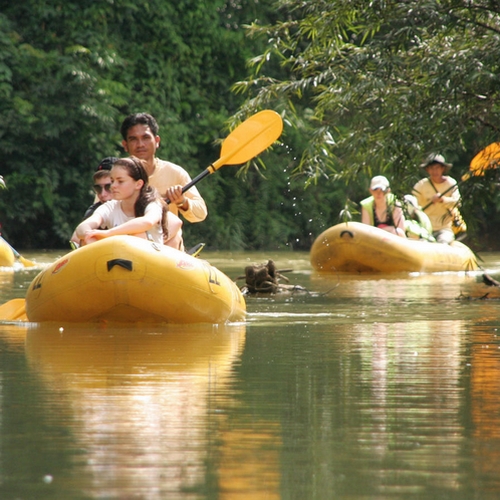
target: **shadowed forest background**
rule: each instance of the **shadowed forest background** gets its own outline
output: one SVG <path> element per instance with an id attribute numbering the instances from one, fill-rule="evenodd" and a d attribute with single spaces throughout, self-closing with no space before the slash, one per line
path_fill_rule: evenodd
<path id="1" fill-rule="evenodd" d="M 450 174 L 459 182 L 473 157 L 488 144 L 499 141 L 500 89 L 500 6 L 494 1 L 365 1 L 177 0 L 26 0 L 22 2 L 0 1 L 0 172 L 9 188 L 0 192 L 0 218 L 3 236 L 17 248 L 69 248 L 68 239 L 92 200 L 91 175 L 103 157 L 123 155 L 119 126 L 127 114 L 142 111 L 154 114 L 160 126 L 161 146 L 157 156 L 184 166 L 193 178 L 219 157 L 220 142 L 234 125 L 260 109 L 274 109 L 284 117 L 285 129 L 279 143 L 246 167 L 224 167 L 198 184 L 210 210 L 206 222 L 184 225 L 186 246 L 206 241 L 207 248 L 236 250 L 309 249 L 316 236 L 329 226 L 350 217 L 359 221 L 359 201 L 366 196 L 370 176 L 386 174 L 396 195 L 404 195 L 422 175 L 418 166 L 430 152 L 441 152 L 454 166 Z M 459 184 L 463 197 L 462 211 L 470 229 L 466 243 L 476 250 L 500 249 L 498 234 L 498 170 L 491 167 L 484 175 Z"/>

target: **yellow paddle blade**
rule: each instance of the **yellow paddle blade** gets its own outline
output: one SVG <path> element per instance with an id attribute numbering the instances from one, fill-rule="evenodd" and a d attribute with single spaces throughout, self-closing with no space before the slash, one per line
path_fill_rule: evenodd
<path id="1" fill-rule="evenodd" d="M 0 320 L 5 321 L 27 321 L 28 319 L 26 314 L 25 305 L 25 299 L 17 298 L 18 299 L 13 299 L 1 305 L 0 306 Z"/>
<path id="2" fill-rule="evenodd" d="M 500 162 L 500 142 L 496 142 L 489 145 L 478 153 L 472 160 L 469 168 L 469 172 L 464 175 L 461 179 L 465 180 L 473 176 L 480 176 L 484 175 L 486 170 L 497 168 Z"/>
<path id="3" fill-rule="evenodd" d="M 266 149 L 279 138 L 283 129 L 283 122 L 281 116 L 273 110 L 263 110 L 250 117 L 233 130 L 227 138 L 223 141 L 220 159 L 209 167 L 215 171 L 223 165 L 236 165 L 245 163 L 253 158 Z"/>

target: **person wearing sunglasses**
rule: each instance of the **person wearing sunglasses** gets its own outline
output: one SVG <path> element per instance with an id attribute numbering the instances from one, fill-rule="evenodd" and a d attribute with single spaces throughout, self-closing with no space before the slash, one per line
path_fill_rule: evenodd
<path id="1" fill-rule="evenodd" d="M 82 220 L 85 220 L 91 216 L 99 206 L 112 199 L 111 190 L 111 182 L 110 171 L 113 165 L 119 159 L 116 157 L 105 157 L 100 163 L 93 175 L 93 188 L 95 195 L 95 202 L 89 206 L 85 212 Z M 77 247 L 79 243 L 79 240 L 74 232 L 70 240 L 70 245 L 73 247 Z M 103 227 L 102 229 L 107 229 Z"/>
<path id="2" fill-rule="evenodd" d="M 88 218 L 93 214 L 96 209 L 104 203 L 112 199 L 111 192 L 111 183 L 110 172 L 106 170 L 102 170 L 94 173 L 93 178 L 93 189 L 95 193 L 98 200 L 90 206 L 89 206 L 84 215 L 84 219 Z"/>

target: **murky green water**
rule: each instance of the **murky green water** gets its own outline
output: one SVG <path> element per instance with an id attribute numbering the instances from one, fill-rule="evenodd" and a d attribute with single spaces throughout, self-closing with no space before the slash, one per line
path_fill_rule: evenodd
<path id="1" fill-rule="evenodd" d="M 305 287 L 309 292 L 249 298 L 247 322 L 223 326 L 148 326 L 66 325 L 0 324 L 0 499 L 365 499 L 495 499 L 500 497 L 500 290 L 482 284 L 482 273 L 392 277 L 320 276 L 311 271 L 306 253 L 221 254 L 208 252 L 203 256 L 234 279 L 242 274 L 246 265 L 274 259 L 292 283 Z M 22 296 L 37 271 L 0 272 L 0 302 Z M 493 274 L 500 266 L 500 253 L 483 256 L 483 267 Z M 57 253 L 25 256 L 40 262 L 53 262 Z"/>

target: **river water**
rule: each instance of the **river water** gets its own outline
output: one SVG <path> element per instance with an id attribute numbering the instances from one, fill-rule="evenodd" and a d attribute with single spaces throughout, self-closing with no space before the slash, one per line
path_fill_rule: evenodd
<path id="1" fill-rule="evenodd" d="M 244 323 L 221 326 L 128 325 L 119 327 L 102 324 L 75 325 L 0 323 L 0 499 L 159 499 L 349 499 L 500 499 L 500 288 L 486 286 L 482 280 L 484 270 L 493 276 L 500 267 L 500 254 L 481 255 L 483 270 L 475 273 L 448 273 L 431 275 L 363 276 L 319 275 L 311 270 L 307 253 L 203 253 L 203 257 L 234 279 L 244 274 L 245 266 L 273 259 L 292 285 L 300 285 L 306 291 L 247 298 L 248 317 Z M 0 271 L 0 303 L 22 296 L 38 270 Z M 51 262 L 61 253 L 22 254 L 40 263 Z"/>

